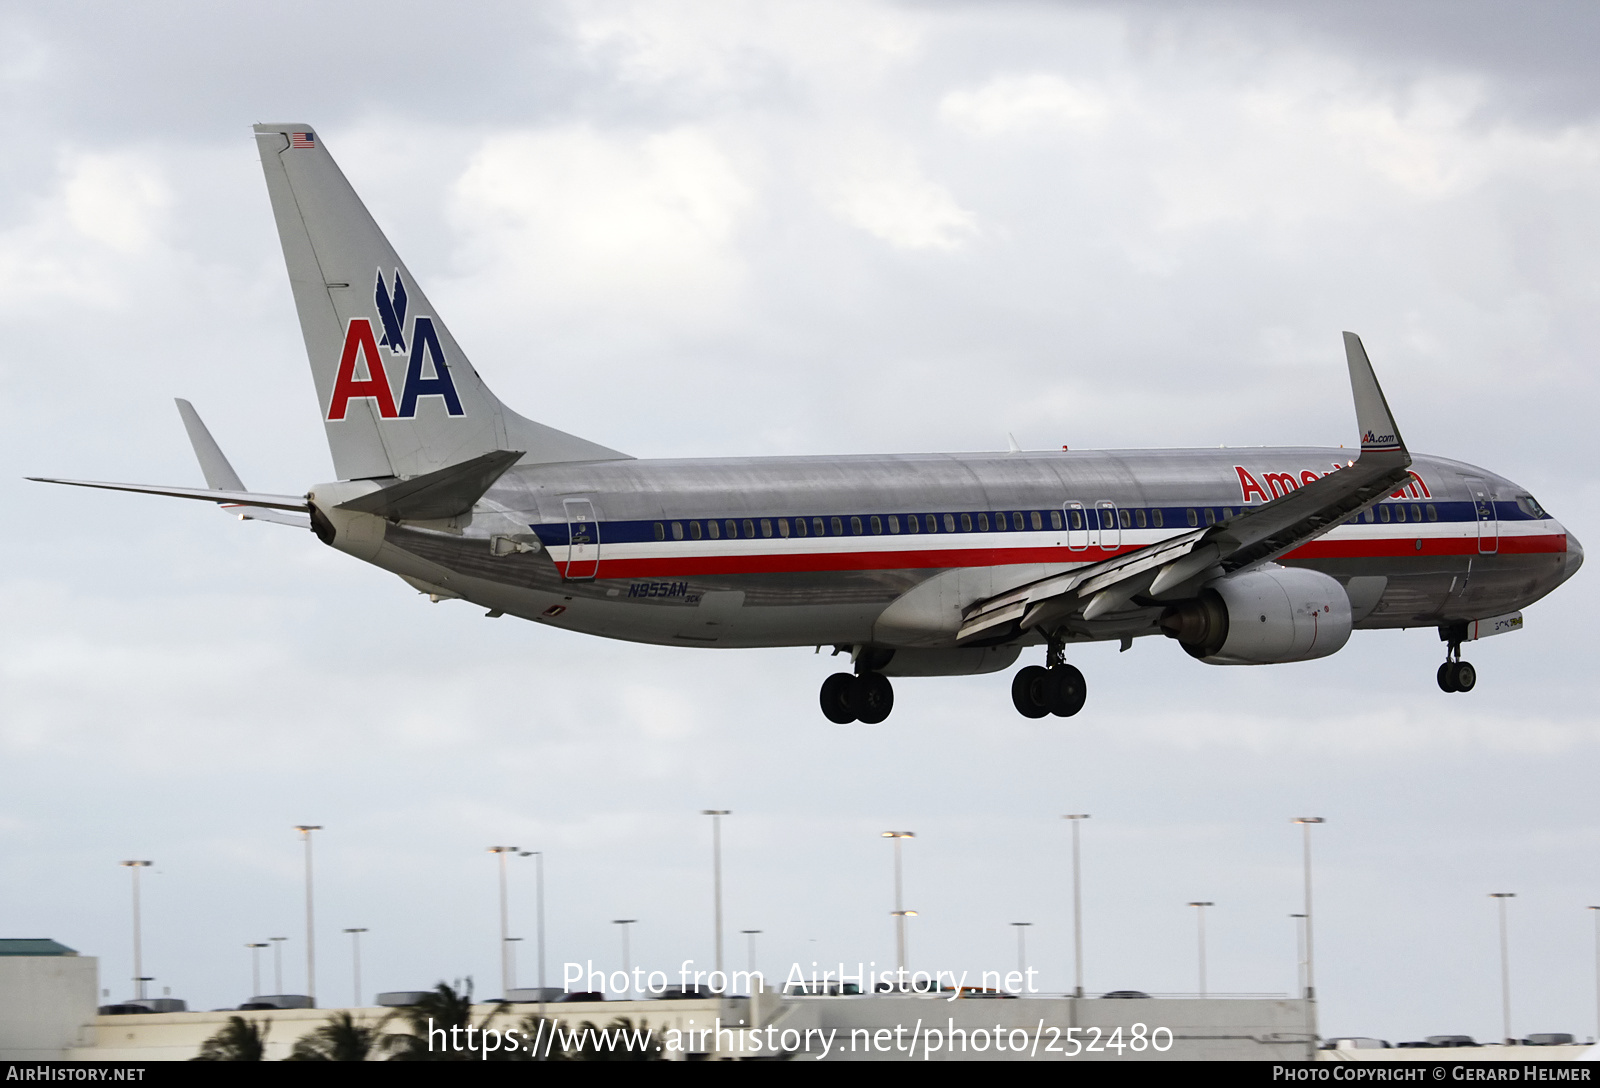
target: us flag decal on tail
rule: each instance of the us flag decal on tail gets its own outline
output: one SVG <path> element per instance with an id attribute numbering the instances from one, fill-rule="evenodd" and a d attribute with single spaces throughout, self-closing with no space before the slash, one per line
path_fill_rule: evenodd
<path id="1" fill-rule="evenodd" d="M 308 149 L 315 148 L 315 136 L 313 132 L 290 132 L 291 148 Z"/>

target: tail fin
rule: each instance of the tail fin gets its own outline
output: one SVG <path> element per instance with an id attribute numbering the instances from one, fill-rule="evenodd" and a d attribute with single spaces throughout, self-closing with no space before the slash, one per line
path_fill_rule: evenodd
<path id="1" fill-rule="evenodd" d="M 254 130 L 338 478 L 409 477 L 435 471 L 493 451 L 525 450 L 521 464 L 625 459 L 627 455 L 523 418 L 504 406 L 481 380 L 314 131 L 305 124 L 257 124 Z"/>

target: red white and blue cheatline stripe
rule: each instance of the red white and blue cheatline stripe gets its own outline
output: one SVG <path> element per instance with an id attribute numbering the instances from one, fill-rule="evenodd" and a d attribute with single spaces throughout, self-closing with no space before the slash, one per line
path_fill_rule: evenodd
<path id="1" fill-rule="evenodd" d="M 968 534 L 923 538 L 916 544 L 905 537 L 889 538 L 809 539 L 606 543 L 602 528 L 596 576 L 600 578 L 657 578 L 725 575 L 928 569 L 1026 564 L 1077 565 L 1098 562 L 1152 543 L 1169 534 L 1123 530 L 1119 543 L 1108 546 L 1067 547 L 1064 533 L 1021 533 L 1008 537 L 1006 544 Z M 1564 553 L 1568 545 L 1565 532 L 1552 532 L 1549 521 L 1511 528 L 1502 523 L 1496 537 L 1480 539 L 1474 523 L 1423 523 L 1404 531 L 1393 525 L 1346 525 L 1285 555 L 1287 561 L 1323 559 L 1432 558 L 1497 552 L 1501 554 Z M 558 569 L 566 574 L 569 546 L 554 543 L 548 550 Z M 594 552 L 574 562 L 587 576 Z"/>
<path id="2" fill-rule="evenodd" d="M 291 147 L 301 149 L 310 149 L 316 146 L 314 132 L 294 132 L 290 133 Z"/>

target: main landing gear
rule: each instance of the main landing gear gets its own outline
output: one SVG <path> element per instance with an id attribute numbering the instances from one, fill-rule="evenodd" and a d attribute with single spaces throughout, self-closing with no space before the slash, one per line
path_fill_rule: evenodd
<path id="1" fill-rule="evenodd" d="M 1447 693 L 1463 693 L 1472 691 L 1476 683 L 1476 671 L 1473 665 L 1460 659 L 1461 638 L 1455 636 L 1447 629 L 1441 628 L 1441 635 L 1447 642 L 1447 654 L 1445 662 L 1437 670 L 1437 682 L 1441 690 Z"/>
<path id="2" fill-rule="evenodd" d="M 877 672 L 866 670 L 858 674 L 838 673 L 829 676 L 823 683 L 820 694 L 822 712 L 832 722 L 842 725 L 858 721 L 868 724 L 879 724 L 888 717 L 893 707 L 894 697 L 892 685 L 888 678 Z"/>
<path id="3" fill-rule="evenodd" d="M 1012 696 L 1015 707 L 1025 717 L 1036 719 L 1051 714 L 1063 717 L 1073 716 L 1081 710 L 1086 700 L 1086 681 L 1080 670 L 1064 661 L 1064 644 L 1052 638 L 1047 655 L 1047 667 L 1027 666 L 1017 672 L 1012 684 Z"/>

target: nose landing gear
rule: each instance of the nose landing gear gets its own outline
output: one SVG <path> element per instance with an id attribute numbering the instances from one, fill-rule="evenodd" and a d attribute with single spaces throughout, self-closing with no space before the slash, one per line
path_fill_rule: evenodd
<path id="1" fill-rule="evenodd" d="M 1012 698 L 1015 707 L 1023 716 L 1036 719 L 1051 714 L 1063 717 L 1073 716 L 1081 710 L 1086 700 L 1086 681 L 1080 670 L 1064 661 L 1064 644 L 1052 638 L 1047 655 L 1047 667 L 1027 666 L 1017 672 L 1012 684 Z"/>
<path id="2" fill-rule="evenodd" d="M 1441 637 L 1447 641 L 1447 653 L 1445 662 L 1437 670 L 1436 679 L 1441 690 L 1447 693 L 1463 693 L 1472 691 L 1476 683 L 1476 671 L 1473 665 L 1460 659 L 1461 638 L 1448 628 L 1441 628 Z"/>

